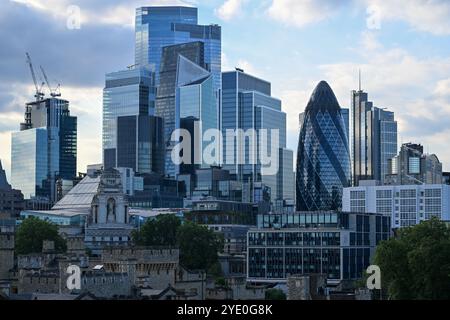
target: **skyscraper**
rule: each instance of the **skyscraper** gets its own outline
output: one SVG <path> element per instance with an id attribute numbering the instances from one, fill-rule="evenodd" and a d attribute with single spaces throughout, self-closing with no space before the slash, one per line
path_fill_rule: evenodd
<path id="1" fill-rule="evenodd" d="M 56 199 L 56 179 L 72 180 L 76 177 L 77 163 L 77 118 L 70 115 L 69 101 L 53 97 L 26 104 L 25 120 L 20 127 L 21 131 L 12 133 L 12 165 L 11 180 L 14 188 L 22 191 L 26 200 L 36 197 L 46 198 L 52 204 Z"/>
<path id="2" fill-rule="evenodd" d="M 388 160 L 395 156 L 397 152 L 397 123 L 394 117 L 394 113 L 373 106 L 373 103 L 368 100 L 368 94 L 361 90 L 352 92 L 351 126 L 351 150 L 353 174 L 353 185 L 357 186 L 360 180 L 376 180 L 383 183 L 385 175 L 388 173 Z"/>
<path id="3" fill-rule="evenodd" d="M 223 152 L 224 169 L 229 170 L 231 175 L 240 181 L 254 185 L 255 182 L 262 182 L 271 189 L 272 204 L 277 200 L 295 200 L 293 199 L 278 199 L 279 196 L 287 197 L 292 194 L 289 190 L 289 182 L 294 179 L 292 154 L 286 148 L 286 116 L 281 107 L 281 101 L 271 96 L 271 83 L 252 76 L 240 70 L 223 73 L 222 80 L 221 128 L 224 139 Z M 235 143 L 229 143 L 227 136 L 229 131 L 243 130 L 244 134 L 247 130 L 254 130 L 260 134 L 262 129 L 267 129 L 270 136 L 272 129 L 279 131 L 279 148 L 277 155 L 278 173 L 274 175 L 263 175 L 263 167 L 259 161 L 255 164 L 250 161 L 252 155 L 257 160 L 262 160 L 258 157 L 261 146 L 257 138 L 261 137 L 254 137 L 253 142 L 258 145 L 252 151 L 249 138 L 243 141 L 239 140 Z M 269 135 L 267 150 L 273 151 L 273 141 Z M 240 163 L 239 159 L 243 159 L 246 163 Z"/>
<path id="4" fill-rule="evenodd" d="M 120 167 L 132 168 L 136 173 L 164 173 L 163 160 L 164 144 L 162 119 L 153 116 L 155 112 L 156 89 L 154 85 L 154 73 L 149 67 L 135 67 L 125 70 L 106 74 L 105 88 L 103 94 L 103 157 L 105 169 Z"/>
<path id="5" fill-rule="evenodd" d="M 306 108 L 303 126 L 300 133 L 297 162 L 297 211 L 339 210 L 341 206 L 343 188 L 350 186 L 351 179 L 350 172 L 351 172 L 349 150 L 344 122 L 339 104 L 331 88 L 326 82 L 322 80 L 315 89 Z"/>
<path id="6" fill-rule="evenodd" d="M 210 76 L 210 72 L 205 69 L 206 66 L 204 58 L 204 42 L 191 42 L 170 46 L 164 47 L 160 71 L 160 85 L 158 91 L 156 102 L 156 114 L 164 119 L 164 134 L 166 149 L 165 163 L 166 167 L 166 174 L 172 177 L 176 177 L 179 172 L 177 167 L 174 163 L 171 155 L 176 142 L 172 140 L 172 135 L 175 129 L 180 129 L 180 118 L 183 112 L 183 117 L 194 117 L 200 120 L 200 118 L 208 113 L 207 120 L 213 128 L 217 128 L 217 105 L 215 99 L 213 88 L 207 80 Z M 202 103 L 199 96 L 195 97 L 195 91 L 204 93 L 206 98 Z M 188 95 L 196 101 L 189 101 Z M 204 114 L 199 114 L 200 110 L 206 111 Z"/>
<path id="7" fill-rule="evenodd" d="M 200 41 L 204 43 L 205 52 L 204 53 L 206 65 L 206 69 L 212 73 L 215 91 L 216 92 L 221 88 L 221 27 L 217 25 L 198 25 L 198 9 L 192 7 L 172 6 L 168 7 L 160 6 L 142 7 L 136 9 L 135 35 L 136 39 L 135 50 L 135 63 L 141 66 L 149 64 L 154 66 L 156 74 L 156 84 L 159 85 L 160 68 L 162 60 L 163 47 L 184 43 Z"/>

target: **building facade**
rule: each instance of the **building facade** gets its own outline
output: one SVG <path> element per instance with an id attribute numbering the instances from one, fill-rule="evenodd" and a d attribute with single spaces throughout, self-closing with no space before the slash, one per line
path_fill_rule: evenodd
<path id="1" fill-rule="evenodd" d="M 155 172 L 164 174 L 163 159 L 164 147 L 163 132 L 163 120 L 154 116 L 156 93 L 154 74 L 153 69 L 146 67 L 131 67 L 130 69 L 106 74 L 105 87 L 103 93 L 103 163 L 105 169 L 120 167 L 132 168 L 135 172 L 150 173 Z"/>
<path id="2" fill-rule="evenodd" d="M 307 106 L 305 112 L 304 122 L 300 133 L 297 159 L 296 186 L 296 205 L 298 211 L 337 210 L 341 207 L 342 189 L 349 186 L 351 182 L 349 150 L 344 122 L 339 104 L 331 88 L 326 82 L 322 81 L 315 89 Z"/>
<path id="3" fill-rule="evenodd" d="M 358 186 L 360 180 L 376 180 L 383 183 L 384 178 L 388 171 L 388 160 L 395 156 L 397 152 L 397 123 L 394 118 L 394 113 L 375 107 L 368 99 L 368 94 L 361 90 L 352 92 L 351 120 L 350 125 L 351 146 L 352 168 L 353 186 Z"/>
<path id="4" fill-rule="evenodd" d="M 402 145 L 401 149 L 398 155 L 389 160 L 389 171 L 385 178 L 385 184 L 390 185 L 430 184 L 442 184 L 443 178 L 442 165 L 436 155 L 432 155 L 424 154 L 423 146 L 418 144 L 407 143 Z"/>
<path id="5" fill-rule="evenodd" d="M 353 211 L 382 214 L 391 218 L 393 228 L 397 228 L 413 226 L 423 221 L 436 217 L 444 221 L 450 221 L 450 186 L 441 184 L 437 185 L 413 185 L 391 186 L 369 186 L 348 188 L 344 189 L 343 204 L 343 212 L 355 212 Z"/>
<path id="6" fill-rule="evenodd" d="M 160 81 L 160 74 L 164 47 L 180 44 L 199 41 L 203 43 L 205 49 L 204 56 L 207 70 L 212 74 L 214 85 L 214 91 L 217 93 L 221 86 L 221 27 L 217 25 L 198 25 L 198 9 L 193 7 L 169 6 L 151 6 L 149 7 L 141 7 L 136 9 L 135 34 L 135 65 L 145 66 L 149 64 L 153 67 L 156 73 L 156 84 L 159 85 Z"/>
<path id="7" fill-rule="evenodd" d="M 21 191 L 13 189 L 7 180 L 5 171 L 2 166 L 1 159 L 0 161 L 0 214 L 6 214 L 12 217 L 17 217 L 20 215 L 20 211 L 25 208 L 25 204 L 23 195 Z"/>
<path id="8" fill-rule="evenodd" d="M 56 203 L 56 182 L 58 178 L 69 180 L 76 179 L 77 159 L 77 118 L 70 115 L 69 101 L 53 97 L 46 99 L 40 100 L 26 104 L 25 120 L 20 126 L 20 132 L 12 132 L 11 157 L 11 181 L 13 188 L 21 190 L 26 199 L 42 197 L 52 203 Z"/>
<path id="9" fill-rule="evenodd" d="M 286 116 L 281 107 L 281 101 L 271 96 L 271 84 L 265 80 L 259 79 L 240 70 L 222 73 L 222 87 L 221 110 L 220 114 L 222 135 L 224 139 L 223 148 L 223 168 L 230 171 L 231 175 L 238 181 L 248 183 L 253 187 L 255 183 L 262 182 L 271 189 L 271 200 L 273 204 L 282 196 L 281 200 L 289 200 L 294 201 L 290 182 L 294 181 L 293 162 L 293 155 L 286 147 Z M 274 159 L 278 170 L 275 174 L 264 173 L 267 168 L 263 165 L 260 156 L 262 149 L 261 139 L 264 129 L 267 133 L 267 140 L 264 149 L 276 155 Z M 278 133 L 278 153 L 273 149 L 275 137 L 270 136 L 275 129 Z M 252 131 L 257 133 L 253 135 L 246 135 Z M 243 136 L 239 136 L 238 130 L 240 130 Z M 236 137 L 244 138 L 236 141 Z"/>
<path id="10" fill-rule="evenodd" d="M 247 270 L 247 281 L 258 282 L 286 282 L 287 278 L 294 275 L 309 274 L 327 274 L 329 282 L 338 283 L 343 280 L 354 280 L 362 278 L 365 270 L 369 266 L 377 244 L 382 240 L 386 240 L 391 236 L 390 219 L 382 215 L 358 213 L 344 213 L 332 211 L 300 212 L 289 214 L 271 214 L 258 216 L 258 228 L 248 231 Z"/>

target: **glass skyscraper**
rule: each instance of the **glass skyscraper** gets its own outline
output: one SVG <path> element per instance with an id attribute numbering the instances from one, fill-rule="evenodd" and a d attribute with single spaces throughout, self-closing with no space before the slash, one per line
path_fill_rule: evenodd
<path id="1" fill-rule="evenodd" d="M 69 102 L 55 97 L 26 104 L 25 120 L 20 127 L 21 131 L 12 133 L 12 172 L 11 179 L 13 187 L 22 191 L 26 200 L 37 197 L 45 198 L 52 204 L 55 200 L 56 194 L 55 190 L 56 184 L 56 179 L 72 180 L 76 177 L 77 163 L 77 118 L 70 115 Z"/>
<path id="2" fill-rule="evenodd" d="M 240 70 L 222 73 L 222 93 L 220 118 L 222 134 L 224 138 L 223 153 L 223 168 L 229 171 L 238 181 L 254 183 L 261 182 L 270 187 L 272 203 L 279 200 L 279 196 L 288 197 L 289 193 L 289 181 L 293 182 L 294 176 L 291 155 L 286 148 L 286 115 L 281 108 L 281 101 L 271 96 L 271 83 L 247 74 Z M 274 175 L 264 175 L 259 159 L 260 146 L 258 137 L 254 138 L 255 149 L 251 151 L 248 139 L 231 144 L 227 137 L 227 130 L 235 131 L 240 129 L 245 131 L 252 129 L 259 133 L 261 129 L 267 129 L 268 133 L 267 146 L 266 150 L 277 153 L 278 173 Z M 279 147 L 278 152 L 272 149 L 271 129 L 279 129 Z M 252 164 L 249 157 L 253 151 L 257 164 Z M 239 159 L 245 159 L 245 164 L 239 163 Z"/>
<path id="3" fill-rule="evenodd" d="M 352 171 L 353 185 L 358 187 L 360 180 L 376 180 L 383 183 L 388 170 L 388 160 L 394 157 L 397 153 L 398 148 L 397 141 L 397 123 L 394 117 L 394 113 L 380 108 L 374 107 L 373 103 L 368 100 L 368 94 L 361 90 L 352 92 L 351 120 L 350 125 L 351 129 L 350 136 L 350 140 L 352 163 Z"/>
<path id="4" fill-rule="evenodd" d="M 349 149 L 344 121 L 338 101 L 328 83 L 321 81 L 315 89 L 305 110 L 304 122 L 300 133 L 297 162 L 297 211 L 339 210 L 341 206 L 343 188 L 350 186 L 351 180 L 351 171 Z"/>
<path id="5" fill-rule="evenodd" d="M 160 6 L 136 8 L 135 37 L 136 37 L 135 46 L 135 63 L 142 66 L 149 64 L 154 65 L 156 74 L 156 84 L 159 84 L 159 75 L 163 51 L 163 47 L 184 43 L 200 41 L 204 43 L 205 50 L 204 55 L 205 55 L 206 69 L 212 73 L 215 91 L 217 93 L 221 86 L 221 27 L 217 25 L 198 25 L 198 9 L 192 7 L 172 6 L 168 7 Z"/>
<path id="6" fill-rule="evenodd" d="M 162 120 L 154 117 L 155 109 L 156 89 L 154 85 L 154 72 L 148 67 L 134 67 L 127 70 L 120 71 L 107 74 L 103 96 L 103 159 L 105 168 L 125 167 L 133 168 L 136 173 L 164 173 L 161 163 L 164 146 L 162 134 L 163 127 Z"/>
<path id="7" fill-rule="evenodd" d="M 198 81 L 204 80 L 211 75 L 206 69 L 204 57 L 204 42 L 191 42 L 177 45 L 169 46 L 163 48 L 163 52 L 160 73 L 160 84 L 156 100 L 156 115 L 164 118 L 164 133 L 166 149 L 165 166 L 166 164 L 166 174 L 172 177 L 176 177 L 179 169 L 174 163 L 171 156 L 176 142 L 171 140 L 174 130 L 180 128 L 181 111 L 184 117 L 193 117 L 200 119 L 198 112 L 200 109 L 200 97 L 196 98 L 197 110 L 193 110 L 192 101 L 188 102 L 189 95 L 193 98 L 193 93 L 194 87 L 188 88 L 183 88 L 185 85 L 194 84 Z M 215 100 L 213 91 L 208 91 L 208 81 L 202 84 L 203 93 L 207 94 L 207 99 L 202 102 L 202 107 L 208 116 L 206 120 L 211 118 L 211 126 L 217 123 L 217 105 Z M 213 127 L 217 129 L 217 125 Z"/>
<path id="8" fill-rule="evenodd" d="M 204 134 L 210 129 L 218 129 L 218 116 L 216 108 L 214 108 L 216 101 L 213 86 L 213 80 L 211 73 L 190 61 L 182 56 L 179 57 L 177 81 L 176 108 L 179 112 L 180 119 L 189 118 L 193 118 L 197 119 L 201 136 L 193 136 L 190 138 L 198 140 L 200 148 L 198 151 L 203 153 L 206 146 L 203 142 Z M 209 165 L 202 161 L 201 168 L 207 168 L 211 165 L 218 165 L 221 163 L 209 164 Z M 216 150 L 218 150 L 219 144 Z"/>

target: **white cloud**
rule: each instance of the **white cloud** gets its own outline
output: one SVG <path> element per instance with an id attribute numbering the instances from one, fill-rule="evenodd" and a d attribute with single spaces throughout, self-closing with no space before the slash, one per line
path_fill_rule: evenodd
<path id="1" fill-rule="evenodd" d="M 215 10 L 216 15 L 223 20 L 228 21 L 234 18 L 240 14 L 242 10 L 244 3 L 248 0 L 226 0 L 219 8 Z"/>
<path id="2" fill-rule="evenodd" d="M 272 3 L 267 12 L 271 18 L 284 24 L 301 28 L 302 27 L 309 24 L 316 23 L 329 18 L 336 14 L 340 6 L 344 5 L 349 1 L 345 0 L 339 1 L 331 0 L 273 0 Z"/>
<path id="3" fill-rule="evenodd" d="M 411 25 L 414 29 L 429 32 L 438 35 L 450 35 L 450 1 L 446 0 L 370 0 L 365 0 L 367 6 L 376 9 L 377 15 L 381 20 L 380 23 L 384 20 L 401 20 L 406 22 Z"/>

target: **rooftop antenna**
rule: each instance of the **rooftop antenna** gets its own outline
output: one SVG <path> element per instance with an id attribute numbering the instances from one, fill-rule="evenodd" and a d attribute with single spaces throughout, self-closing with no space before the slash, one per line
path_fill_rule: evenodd
<path id="1" fill-rule="evenodd" d="M 363 91 L 360 89 L 362 89 L 361 80 L 361 69 L 359 69 L 359 92 Z"/>

